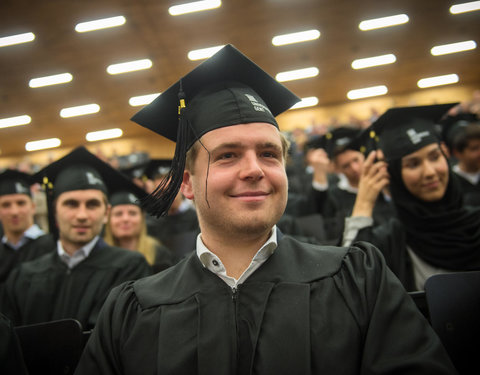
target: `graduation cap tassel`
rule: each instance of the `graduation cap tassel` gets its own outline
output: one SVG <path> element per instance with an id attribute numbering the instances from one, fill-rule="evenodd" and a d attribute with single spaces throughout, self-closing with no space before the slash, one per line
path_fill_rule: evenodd
<path id="1" fill-rule="evenodd" d="M 142 205 L 150 215 L 158 217 L 167 215 L 168 211 L 179 191 L 183 180 L 183 174 L 185 167 L 188 139 L 188 130 L 189 126 L 188 121 L 184 115 L 185 107 L 185 94 L 182 86 L 182 82 L 180 79 L 180 86 L 178 95 L 179 101 L 178 114 L 179 112 L 179 120 L 175 152 L 172 161 L 170 169 L 168 173 L 157 187 L 154 192 L 149 195 L 142 200 Z"/>

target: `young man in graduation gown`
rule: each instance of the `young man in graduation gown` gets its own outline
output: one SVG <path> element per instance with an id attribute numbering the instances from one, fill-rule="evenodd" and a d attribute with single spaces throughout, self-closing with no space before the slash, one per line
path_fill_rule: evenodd
<path id="1" fill-rule="evenodd" d="M 35 208 L 35 204 L 32 199 L 30 187 L 33 183 L 33 179 L 29 174 L 14 170 L 7 170 L 0 174 L 0 221 L 3 227 L 4 233 L 1 239 L 0 248 L 0 284 L 4 282 L 11 271 L 19 264 L 26 261 L 32 260 L 51 251 L 54 245 L 53 237 L 43 232 L 39 226 L 34 223 Z"/>
<path id="2" fill-rule="evenodd" d="M 58 236 L 56 248 L 50 249 L 50 253 L 33 261 L 24 263 L 11 273 L 5 284 L 5 294 L 4 313 L 17 325 L 25 325 L 66 318 L 74 318 L 80 321 L 84 329 L 90 329 L 95 325 L 98 313 L 111 288 L 127 280 L 133 280 L 152 274 L 152 269 L 140 253 L 109 246 L 101 239 L 100 235 L 107 218 L 109 208 L 107 195 L 116 188 L 123 188 L 130 182 L 108 165 L 81 146 L 66 156 L 44 168 L 34 176 L 37 180 L 46 182 L 49 201 L 54 212 Z"/>
<path id="3" fill-rule="evenodd" d="M 180 187 L 184 195 L 195 202 L 201 230 L 195 252 L 176 265 L 156 275 L 115 288 L 107 300 L 77 368 L 76 374 L 356 374 L 419 373 L 451 374 L 455 371 L 438 339 L 399 282 L 387 268 L 377 249 L 365 243 L 347 248 L 324 247 L 302 243 L 279 232 L 275 224 L 282 214 L 286 204 L 288 191 L 285 164 L 288 142 L 280 133 L 274 116 L 289 108 L 299 99 L 232 46 L 228 45 L 172 86 L 148 106 L 134 116 L 133 120 L 175 140 L 177 144 L 171 172 L 172 183 L 149 202 L 152 212 L 165 213 Z M 181 110 L 178 133 L 172 125 L 177 115 L 177 95 L 180 91 Z"/>

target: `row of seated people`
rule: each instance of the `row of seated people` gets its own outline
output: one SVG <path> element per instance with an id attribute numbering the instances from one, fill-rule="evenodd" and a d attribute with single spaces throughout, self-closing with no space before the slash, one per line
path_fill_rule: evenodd
<path id="1" fill-rule="evenodd" d="M 124 281 L 146 276 L 176 262 L 175 255 L 160 240 L 143 247 L 120 235 L 116 236 L 112 218 L 118 212 L 118 228 L 125 230 L 121 217 L 133 216 L 132 206 L 137 207 L 135 213 L 140 219 L 144 216 L 137 203 L 146 192 L 135 187 L 115 170 L 80 148 L 39 172 L 33 180 L 45 182 L 49 204 L 51 235 L 45 235 L 31 224 L 26 236 L 20 235 L 8 241 L 16 247 L 4 264 L 33 259 L 43 253 L 38 259 L 7 270 L 8 277 L 1 286 L 1 309 L 17 326 L 75 316 L 87 329 L 94 327 L 96 317 L 110 289 Z M 377 245 L 384 254 L 388 264 L 408 290 L 422 289 L 425 279 L 434 273 L 479 269 L 478 257 L 472 249 L 478 249 L 478 210 L 467 208 L 463 202 L 463 198 L 432 125 L 446 110 L 445 106 L 418 108 L 415 117 L 426 121 L 406 122 L 400 113 L 388 111 L 373 125 L 377 132 L 384 134 L 378 147 L 384 152 L 374 151 L 364 161 L 358 181 L 358 190 L 345 226 L 338 236 L 308 239 L 314 242 L 342 241 L 346 246 L 355 240 L 367 240 Z M 388 186 L 395 211 L 389 216 L 396 216 L 393 221 L 383 219 L 374 224 L 373 213 L 380 192 Z M 325 213 L 325 218 L 330 218 L 322 206 L 328 207 L 330 196 L 318 199 L 325 191 L 320 180 L 312 187 L 313 195 L 305 194 L 304 199 L 317 199 L 315 207 L 322 209 L 307 214 Z M 412 171 L 424 165 L 434 172 L 430 176 L 436 175 L 424 191 L 414 189 L 421 177 L 412 176 Z M 2 195 L 28 195 L 30 182 L 2 185 Z M 107 203 L 112 205 L 110 220 L 104 234 L 110 246 L 100 238 L 104 224 L 108 222 Z M 403 121 L 395 127 L 395 133 L 389 135 L 385 122 L 392 123 L 396 118 Z M 194 210 L 179 196 L 179 212 Z M 294 212 L 303 202 L 292 211 L 290 223 L 304 216 Z M 304 236 L 294 230 L 284 229 L 287 234 Z M 32 251 L 17 251 L 27 243 Z M 80 218 L 72 216 L 72 211 L 83 211 Z M 115 246 L 138 251 L 125 251 Z M 153 221 L 149 224 L 153 229 L 157 223 Z M 353 141 L 345 150 L 352 150 Z M 331 233 L 323 227 L 323 233 Z"/>

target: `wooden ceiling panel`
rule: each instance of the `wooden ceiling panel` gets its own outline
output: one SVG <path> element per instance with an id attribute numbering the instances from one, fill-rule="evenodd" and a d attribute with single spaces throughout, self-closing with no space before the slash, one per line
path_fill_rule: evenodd
<path id="1" fill-rule="evenodd" d="M 121 127 L 127 137 L 146 134 L 144 129 L 128 120 L 139 108 L 128 105 L 129 97 L 162 91 L 200 63 L 187 60 L 187 51 L 231 42 L 273 76 L 281 71 L 313 66 L 320 68 L 318 77 L 284 84 L 301 97 L 318 96 L 321 106 L 345 103 L 348 90 L 379 84 L 387 84 L 390 94 L 395 95 L 419 91 L 415 83 L 422 77 L 451 73 L 458 73 L 463 84 L 480 85 L 478 49 L 460 54 L 437 57 L 431 56 L 429 50 L 434 45 L 472 39 L 477 41 L 480 31 L 480 12 L 453 16 L 448 11 L 451 0 L 402 0 L 353 2 L 349 0 L 225 0 L 220 8 L 206 12 L 176 17 L 168 15 L 168 7 L 186 1 L 134 0 L 61 1 L 57 0 L 3 0 L 0 4 L 0 37 L 30 31 L 36 34 L 35 42 L 0 49 L 0 118 L 28 114 L 33 118 L 31 124 L 16 128 L 0 129 L 0 148 L 3 156 L 23 154 L 26 141 L 57 136 L 65 147 L 84 144 L 86 132 L 113 127 Z M 361 20 L 406 12 L 411 19 L 407 24 L 389 29 L 361 32 L 357 27 Z M 275 48 L 271 43 L 272 36 L 313 28 L 320 30 L 321 36 L 317 41 Z M 78 33 L 73 29 L 76 23 L 115 15 L 124 15 L 128 21 L 123 26 L 89 33 Z M 105 73 L 109 64 L 149 57 L 153 63 L 152 69 L 114 76 Z M 394 52 L 398 61 L 393 65 L 354 71 L 350 65 L 354 59 Z M 32 89 L 28 85 L 29 79 L 69 71 L 74 79 L 68 84 Z M 58 115 L 61 108 L 95 102 L 102 107 L 99 113 L 65 120 Z"/>

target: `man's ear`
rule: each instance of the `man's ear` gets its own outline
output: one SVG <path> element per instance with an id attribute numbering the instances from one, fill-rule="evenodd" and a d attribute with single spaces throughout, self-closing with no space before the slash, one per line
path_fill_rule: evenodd
<path id="1" fill-rule="evenodd" d="M 103 219 L 103 224 L 107 224 L 108 220 L 110 214 L 111 206 L 110 204 L 107 204 L 106 209 L 105 215 Z"/>
<path id="2" fill-rule="evenodd" d="M 192 200 L 194 199 L 194 196 L 192 182 L 192 177 L 191 173 L 187 170 L 185 170 L 183 174 L 183 179 L 182 184 L 180 189 L 185 198 Z"/>

